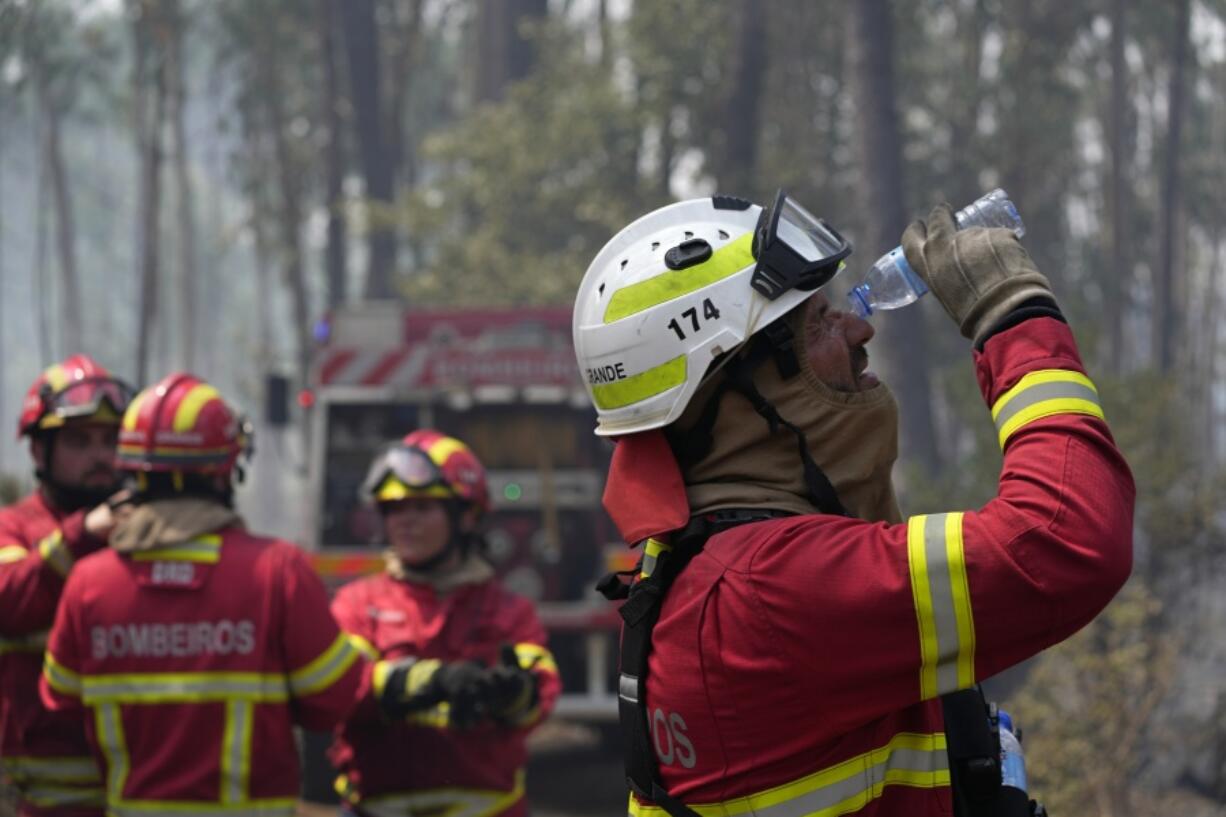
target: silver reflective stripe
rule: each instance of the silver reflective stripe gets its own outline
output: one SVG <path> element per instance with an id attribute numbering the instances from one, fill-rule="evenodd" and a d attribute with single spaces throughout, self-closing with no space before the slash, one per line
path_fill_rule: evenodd
<path id="1" fill-rule="evenodd" d="M 296 813 L 293 801 L 271 801 L 264 806 L 255 801 L 237 806 L 227 806 L 190 801 L 148 801 L 130 800 L 126 801 L 108 803 L 106 811 L 108 817 L 149 817 L 153 815 L 175 815 L 175 817 L 291 817 Z"/>
<path id="2" fill-rule="evenodd" d="M 101 808 L 104 804 L 104 793 L 101 786 L 91 787 L 74 787 L 35 783 L 18 785 L 22 798 L 41 808 L 88 807 Z"/>
<path id="3" fill-rule="evenodd" d="M 657 563 L 657 555 L 654 553 L 645 553 L 642 560 L 641 571 L 640 569 L 641 576 L 646 577 L 652 575 Z"/>
<path id="4" fill-rule="evenodd" d="M 1081 400 L 1098 405 L 1100 400 L 1095 390 L 1080 383 L 1072 382 L 1048 382 L 1031 386 L 1020 392 L 1001 408 L 995 420 L 998 431 L 1002 430 L 1010 420 L 1025 409 L 1044 401 L 1058 399 L 1072 399 Z"/>
<path id="5" fill-rule="evenodd" d="M 101 776 L 96 763 L 92 757 L 68 756 L 64 757 L 11 757 L 0 759 L 0 771 L 15 779 L 63 782 L 101 782 Z"/>
<path id="6" fill-rule="evenodd" d="M 95 676 L 85 678 L 83 699 L 87 704 L 120 700 L 125 703 L 215 700 L 245 697 L 260 700 L 284 700 L 287 696 L 284 676 L 235 673 L 229 676 L 219 673 L 196 676 L 152 675 L 146 676 Z"/>
<path id="7" fill-rule="evenodd" d="M 223 736 L 221 762 L 222 779 L 221 783 L 222 801 L 228 803 L 239 803 L 246 798 L 249 769 L 253 703 L 248 700 L 229 700 L 226 706 L 226 723 Z"/>
<path id="8" fill-rule="evenodd" d="M 11 652 L 20 652 L 41 653 L 46 649 L 48 631 L 44 630 L 20 637 L 8 639 L 0 638 L 0 654 Z"/>
<path id="9" fill-rule="evenodd" d="M 885 745 L 788 783 L 721 802 L 687 804 L 701 815 L 755 815 L 759 817 L 835 817 L 854 813 L 880 797 L 888 786 L 903 786 L 926 789 L 949 786 L 949 776 L 946 742 L 943 734 L 898 733 Z M 665 811 L 657 805 L 642 805 L 632 796 L 629 802 L 629 817 L 664 817 Z"/>
<path id="10" fill-rule="evenodd" d="M 103 703 L 95 707 L 95 719 L 96 737 L 105 757 L 107 766 L 107 793 L 112 798 L 121 797 L 128 772 L 128 758 L 124 740 L 123 730 L 118 703 Z"/>
<path id="11" fill-rule="evenodd" d="M 362 813 L 377 817 L 402 817 L 419 814 L 437 814 L 449 817 L 487 817 L 503 813 L 523 797 L 523 769 L 517 771 L 515 787 L 510 791 L 494 791 L 479 789 L 452 788 L 429 790 L 397 795 L 386 795 L 362 799 L 359 805 Z"/>
<path id="12" fill-rule="evenodd" d="M 957 660 L 960 647 L 946 552 L 946 514 L 937 514 L 926 517 L 924 529 L 924 546 L 926 551 L 929 583 L 938 649 L 936 669 L 937 693 L 941 695 L 958 689 Z"/>
<path id="13" fill-rule="evenodd" d="M 324 663 L 304 675 L 291 674 L 289 682 L 290 691 L 297 696 L 310 694 L 326 687 L 356 660 L 358 653 L 342 633 L 327 652 L 333 653 Z"/>
<path id="14" fill-rule="evenodd" d="M 619 678 L 619 698 L 633 704 L 638 704 L 638 681 L 637 677 L 622 673 Z"/>
<path id="15" fill-rule="evenodd" d="M 880 796 L 880 787 L 893 782 L 903 782 L 907 778 L 918 774 L 932 778 L 934 773 L 949 769 L 946 751 L 943 747 L 938 750 L 924 750 L 895 748 L 879 761 L 853 765 L 848 770 L 851 774 L 845 778 L 771 806 L 757 809 L 753 812 L 758 817 L 803 817 L 816 814 L 844 814 L 857 810 Z"/>

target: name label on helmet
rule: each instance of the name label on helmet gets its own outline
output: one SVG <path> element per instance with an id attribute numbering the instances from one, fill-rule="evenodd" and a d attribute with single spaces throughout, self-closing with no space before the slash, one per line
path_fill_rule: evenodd
<path id="1" fill-rule="evenodd" d="M 624 362 L 616 362 L 618 363 L 595 368 L 586 368 L 586 374 L 589 384 L 594 385 L 605 384 L 625 379 L 627 376 L 624 370 Z"/>

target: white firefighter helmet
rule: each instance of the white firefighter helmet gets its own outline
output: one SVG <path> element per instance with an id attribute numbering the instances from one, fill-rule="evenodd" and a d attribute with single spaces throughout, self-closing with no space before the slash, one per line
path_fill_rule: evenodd
<path id="1" fill-rule="evenodd" d="M 770 211 L 744 200 L 719 196 L 678 202 L 642 216 L 623 229 L 604 246 L 587 269 L 577 294 L 573 317 L 573 339 L 579 367 L 598 417 L 596 433 L 603 436 L 627 434 L 665 426 L 680 417 L 716 357 L 728 352 L 805 300 L 831 277 L 851 248 L 839 235 L 780 191 Z"/>

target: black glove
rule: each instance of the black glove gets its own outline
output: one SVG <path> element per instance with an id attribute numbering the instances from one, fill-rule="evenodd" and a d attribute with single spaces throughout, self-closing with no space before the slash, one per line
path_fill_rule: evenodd
<path id="1" fill-rule="evenodd" d="M 529 669 L 522 667 L 513 645 L 503 644 L 500 651 L 500 662 L 488 670 L 491 683 L 491 695 L 489 703 L 490 714 L 498 721 L 506 723 L 516 723 L 535 708 L 539 700 L 537 676 Z"/>
<path id="2" fill-rule="evenodd" d="M 449 704 L 449 723 L 460 728 L 470 727 L 487 715 L 487 702 L 491 696 L 491 680 L 487 669 L 478 663 L 470 661 L 444 663 L 436 659 L 407 658 L 392 662 L 385 661 L 376 666 L 375 689 L 381 708 L 389 717 L 398 718 L 429 709 L 444 701 Z"/>

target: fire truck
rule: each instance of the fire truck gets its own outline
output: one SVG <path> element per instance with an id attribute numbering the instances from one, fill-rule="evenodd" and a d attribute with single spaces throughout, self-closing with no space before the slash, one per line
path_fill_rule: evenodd
<path id="1" fill-rule="evenodd" d="M 572 347 L 569 309 L 410 310 L 397 303 L 368 302 L 335 310 L 316 326 L 312 381 L 299 400 L 309 407 L 309 494 L 316 516 L 308 533 L 312 562 L 331 588 L 383 567 L 381 532 L 376 510 L 361 500 L 358 489 L 375 454 L 416 427 L 431 427 L 467 442 L 487 466 L 493 507 L 483 524 L 488 557 L 507 586 L 536 602 L 562 676 L 565 690 L 555 715 L 596 722 L 616 720 L 615 657 L 618 616 L 592 586 L 608 569 L 626 569 L 629 555 L 602 507 L 601 498 L 611 447 L 592 433 L 596 419 L 579 378 Z"/>

